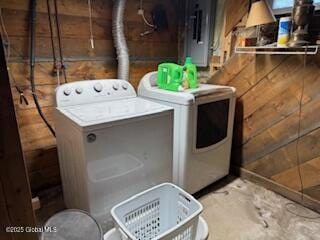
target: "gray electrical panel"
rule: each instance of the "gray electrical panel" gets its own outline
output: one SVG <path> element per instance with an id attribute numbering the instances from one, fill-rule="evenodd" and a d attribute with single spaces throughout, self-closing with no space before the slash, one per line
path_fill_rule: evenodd
<path id="1" fill-rule="evenodd" d="M 185 56 L 191 56 L 193 63 L 200 67 L 204 67 L 208 66 L 214 27 L 214 15 L 215 0 L 190 0 L 187 2 L 186 15 L 186 27 L 185 50 Z"/>

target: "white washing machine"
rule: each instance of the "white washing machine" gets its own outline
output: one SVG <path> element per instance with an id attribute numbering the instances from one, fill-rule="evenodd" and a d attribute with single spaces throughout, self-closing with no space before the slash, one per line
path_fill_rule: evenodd
<path id="1" fill-rule="evenodd" d="M 165 182 L 172 182 L 173 130 L 173 109 L 169 107 L 136 96 L 135 90 L 128 82 L 121 80 L 93 80 L 65 84 L 59 87 L 56 92 L 56 101 L 57 107 L 55 112 L 56 124 L 56 134 L 64 198 L 67 207 L 81 209 L 87 211 L 100 222 L 104 230 L 110 228 L 112 224 L 110 209 L 116 204 L 139 192 L 157 184 Z"/>
<path id="2" fill-rule="evenodd" d="M 205 84 L 200 84 L 199 88 L 195 89 L 190 89 L 183 92 L 174 92 L 160 89 L 156 86 L 157 72 L 151 72 L 144 76 L 141 81 L 138 90 L 138 95 L 162 104 L 165 104 L 174 108 L 174 158 L 173 175 L 174 183 L 191 193 L 195 193 L 205 187 L 217 180 L 225 176 L 229 173 L 232 139 L 236 96 L 235 93 L 235 88 L 231 87 Z"/>

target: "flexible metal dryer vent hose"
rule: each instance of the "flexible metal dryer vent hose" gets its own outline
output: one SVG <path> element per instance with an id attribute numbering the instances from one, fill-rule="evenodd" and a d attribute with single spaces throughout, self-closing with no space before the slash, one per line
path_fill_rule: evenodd
<path id="1" fill-rule="evenodd" d="M 113 10 L 112 17 L 112 31 L 113 35 L 114 43 L 116 50 L 118 62 L 118 79 L 127 80 L 128 82 L 129 78 L 129 54 L 127 45 L 124 33 L 123 20 L 124 13 L 126 2 L 126 0 L 114 0 Z"/>

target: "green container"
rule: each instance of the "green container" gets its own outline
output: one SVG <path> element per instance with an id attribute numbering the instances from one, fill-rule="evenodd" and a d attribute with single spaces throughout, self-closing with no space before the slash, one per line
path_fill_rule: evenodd
<path id="1" fill-rule="evenodd" d="M 198 88 L 197 74 L 197 70 L 196 65 L 193 64 L 192 61 L 191 57 L 187 57 L 185 61 L 185 65 L 184 65 L 187 78 L 188 84 L 189 84 L 189 88 L 193 89 Z"/>
<path id="2" fill-rule="evenodd" d="M 158 66 L 157 79 L 157 84 L 159 88 L 172 91 L 183 91 L 190 88 L 193 89 L 197 88 L 198 86 L 196 65 L 193 64 L 191 58 L 187 56 L 184 67 L 177 64 L 171 63 L 163 63 Z"/>
<path id="3" fill-rule="evenodd" d="M 163 63 L 158 66 L 157 80 L 157 84 L 160 89 L 164 89 L 174 91 L 182 91 L 183 89 L 182 85 L 183 77 L 183 71 L 184 67 L 173 63 Z"/>

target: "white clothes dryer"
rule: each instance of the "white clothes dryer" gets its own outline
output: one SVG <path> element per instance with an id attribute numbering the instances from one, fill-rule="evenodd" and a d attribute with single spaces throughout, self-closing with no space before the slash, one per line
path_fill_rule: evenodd
<path id="1" fill-rule="evenodd" d="M 235 88 L 226 86 L 221 86 L 206 84 L 200 84 L 199 88 L 195 89 L 190 89 L 183 92 L 176 92 L 159 89 L 156 84 L 157 72 L 152 72 L 145 75 L 140 82 L 138 89 L 138 95 L 145 98 L 174 108 L 174 156 L 173 175 L 174 183 L 181 187 L 190 193 L 194 193 L 223 177 L 229 173 L 232 139 L 236 97 Z"/>

